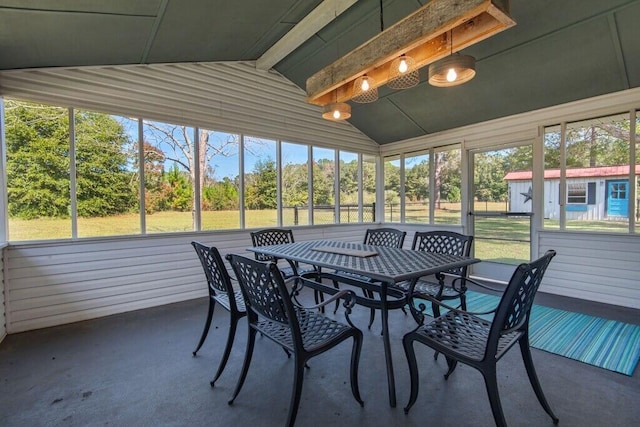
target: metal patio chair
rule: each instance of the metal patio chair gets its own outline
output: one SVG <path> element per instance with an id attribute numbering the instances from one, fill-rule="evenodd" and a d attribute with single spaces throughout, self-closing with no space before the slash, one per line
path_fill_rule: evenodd
<path id="1" fill-rule="evenodd" d="M 368 245 L 402 248 L 407 232 L 392 228 L 380 228 L 378 229 L 367 229 L 364 237 L 363 244 Z M 343 276 L 350 279 L 354 279 L 369 282 L 375 282 L 373 279 L 356 274 L 342 271 L 337 271 L 334 273 L 338 276 Z M 375 309 L 372 308 L 370 312 L 370 320 L 368 326 L 370 329 L 375 319 Z M 362 290 L 368 298 L 373 298 L 372 291 Z M 339 289 L 339 285 L 337 280 L 333 280 L 333 284 L 336 289 Z M 338 308 L 338 304 L 335 305 L 334 314 Z"/>
<path id="2" fill-rule="evenodd" d="M 255 247 L 284 244 L 293 243 L 295 242 L 293 232 L 291 229 L 270 228 L 268 229 L 264 229 L 250 233 L 252 241 L 252 245 Z M 285 279 L 291 277 L 300 275 L 306 272 L 313 271 L 314 267 L 301 267 L 298 263 L 287 260 L 290 266 L 277 266 Z M 255 253 L 255 260 L 266 262 L 271 261 L 277 264 L 279 260 L 271 256 L 263 254 Z"/>
<path id="3" fill-rule="evenodd" d="M 404 410 L 407 414 L 416 400 L 419 390 L 418 367 L 413 343 L 421 343 L 446 356 L 449 369 L 445 375 L 445 380 L 453 373 L 458 362 L 466 364 L 480 371 L 483 375 L 495 423 L 499 426 L 506 426 L 499 395 L 496 373 L 497 361 L 518 342 L 529 379 L 539 402 L 556 425 L 559 421 L 552 411 L 544 395 L 534 367 L 529 345 L 529 320 L 534 298 L 548 265 L 557 252 L 549 249 L 544 256 L 530 263 L 520 264 L 514 272 L 496 308 L 490 311 L 481 313 L 472 313 L 450 307 L 430 296 L 428 299 L 446 308 L 450 311 L 425 325 L 420 325 L 413 331 L 406 334 L 403 339 L 404 348 L 409 366 L 411 382 L 410 400 Z M 493 313 L 493 320 L 489 321 L 479 316 Z"/>
<path id="4" fill-rule="evenodd" d="M 243 296 L 240 289 L 234 289 L 230 277 L 218 250 L 216 247 L 208 247 L 196 241 L 191 242 L 200 260 L 207 280 L 209 293 L 209 305 L 208 312 L 203 332 L 196 348 L 193 352 L 193 356 L 195 356 L 205 341 L 209 331 L 216 302 L 224 308 L 230 313 L 230 323 L 227 341 L 219 367 L 214 377 L 210 382 L 212 388 L 223 371 L 228 360 L 233 344 L 238 320 L 247 315 Z"/>
<path id="5" fill-rule="evenodd" d="M 418 279 L 412 294 L 419 299 L 429 295 L 439 301 L 460 299 L 460 308 L 466 311 L 467 266 L 465 266 L 434 275 L 436 280 Z M 462 256 L 470 256 L 473 237 L 455 232 L 446 231 L 415 232 L 411 250 Z M 406 292 L 409 291 L 410 281 L 398 282 L 395 286 Z M 441 315 L 438 304 L 432 303 L 432 310 L 435 318 Z M 444 284 L 447 276 L 457 279 L 449 284 Z"/>
<path id="6" fill-rule="evenodd" d="M 247 346 L 243 366 L 237 385 L 228 404 L 232 404 L 243 386 L 251 362 L 257 331 L 294 354 L 295 365 L 293 386 L 287 422 L 287 426 L 294 426 L 301 395 L 305 365 L 308 359 L 323 353 L 349 338 L 353 338 L 350 381 L 353 397 L 362 405 L 358 384 L 358 367 L 363 338 L 360 330 L 353 326 L 349 318 L 349 314 L 355 302 L 355 294 L 349 290 L 340 291 L 319 305 L 329 304 L 341 298 L 345 300 L 347 325 L 329 318 L 318 312 L 318 306 L 304 308 L 292 300 L 282 275 L 274 262 L 265 263 L 234 254 L 227 256 L 240 284 L 247 306 L 248 331 Z M 303 282 L 298 279 L 295 286 Z"/>

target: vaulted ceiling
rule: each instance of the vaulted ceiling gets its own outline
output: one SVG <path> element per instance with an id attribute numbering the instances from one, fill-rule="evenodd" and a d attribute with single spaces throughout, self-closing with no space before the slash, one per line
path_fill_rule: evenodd
<path id="1" fill-rule="evenodd" d="M 462 51 L 477 58 L 477 75 L 471 82 L 453 88 L 436 88 L 426 83 L 426 68 L 421 70 L 421 83 L 412 89 L 396 91 L 381 87 L 379 100 L 370 104 L 354 104 L 350 123 L 379 144 L 383 144 L 536 109 L 640 86 L 640 0 L 510 0 L 510 14 L 518 25 Z M 119 0 L 101 1 L 79 0 L 0 0 L 0 70 L 49 67 L 190 62 L 257 60 L 306 16 L 321 4 L 323 0 Z M 360 0 L 274 65 L 274 69 L 304 90 L 307 78 L 380 32 L 382 24 L 386 28 L 425 4 L 426 0 L 383 0 L 381 9 L 379 0 Z M 337 3 L 341 0 L 324 0 Z"/>

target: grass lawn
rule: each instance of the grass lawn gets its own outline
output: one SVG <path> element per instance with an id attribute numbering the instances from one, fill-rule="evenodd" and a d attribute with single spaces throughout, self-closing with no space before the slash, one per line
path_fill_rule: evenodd
<path id="1" fill-rule="evenodd" d="M 512 264 L 516 264 L 529 260 L 530 244 L 529 218 L 476 217 L 474 243 L 476 256 L 484 260 Z M 71 219 L 48 219 L 26 220 L 9 218 L 9 241 L 22 241 L 60 239 L 71 238 Z M 109 217 L 87 218 L 78 218 L 78 237 L 91 237 L 141 234 L 139 214 L 127 214 Z M 188 231 L 193 230 L 193 218 L 191 212 L 159 212 L 146 216 L 147 234 Z M 231 230 L 240 228 L 239 211 L 204 211 L 202 215 L 202 230 Z M 567 221 L 567 230 L 623 232 L 628 231 L 628 223 L 624 221 Z M 277 227 L 277 211 L 273 210 L 245 210 L 245 220 L 246 228 Z M 435 224 L 459 224 L 461 214 L 459 209 L 439 209 L 435 211 Z M 406 223 L 428 223 L 428 206 L 414 206 L 405 213 Z M 314 210 L 314 224 L 334 224 L 334 210 Z M 283 211 L 283 225 L 288 226 L 296 225 L 293 209 Z M 357 222 L 357 212 L 343 210 L 341 214 L 341 222 Z M 308 210 L 298 209 L 297 225 L 309 225 Z M 558 229 L 558 221 L 545 220 L 545 228 Z M 399 211 L 393 211 L 393 220 L 399 221 Z M 386 220 L 392 222 L 388 207 L 385 211 Z"/>

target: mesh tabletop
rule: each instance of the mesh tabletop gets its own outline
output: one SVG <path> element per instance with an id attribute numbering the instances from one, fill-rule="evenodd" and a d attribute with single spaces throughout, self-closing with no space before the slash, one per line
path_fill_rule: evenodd
<path id="1" fill-rule="evenodd" d="M 392 283 L 424 276 L 478 262 L 478 259 L 454 255 L 433 253 L 388 247 L 364 245 L 360 243 L 320 240 L 250 248 L 248 250 L 277 257 L 358 274 L 383 282 Z M 348 251 L 353 251 L 354 255 L 345 255 Z M 332 247 L 338 252 L 331 252 Z M 377 255 L 370 255 L 373 251 Z M 318 247 L 322 250 L 313 250 Z"/>

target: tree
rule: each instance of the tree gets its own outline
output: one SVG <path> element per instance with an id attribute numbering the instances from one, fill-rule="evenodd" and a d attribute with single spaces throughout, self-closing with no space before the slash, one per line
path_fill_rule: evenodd
<path id="1" fill-rule="evenodd" d="M 335 165 L 333 160 L 321 158 L 313 162 L 313 205 L 333 205 L 335 201 L 334 194 L 334 187 Z"/>
<path id="2" fill-rule="evenodd" d="M 275 209 L 277 206 L 277 174 L 275 160 L 268 158 L 265 160 L 259 160 L 255 165 L 252 173 L 245 175 L 245 204 L 248 209 Z"/>
<path id="3" fill-rule="evenodd" d="M 224 177 L 222 181 L 215 181 L 206 185 L 203 190 L 202 210 L 237 210 L 239 207 L 239 197 L 236 184 L 228 177 Z"/>
<path id="4" fill-rule="evenodd" d="M 6 124 L 8 209 L 10 215 L 28 219 L 43 217 L 67 217 L 70 213 L 70 166 L 69 117 L 67 109 L 5 99 Z M 76 131 L 77 211 L 80 216 L 102 216 L 126 212 L 135 204 L 136 196 L 131 190 L 131 173 L 127 168 L 127 146 L 129 142 L 122 126 L 107 114 L 77 111 L 75 123 Z"/>
<path id="5" fill-rule="evenodd" d="M 137 191 L 133 191 L 130 182 L 131 173 L 127 168 L 128 159 L 127 148 L 130 143 L 121 124 L 106 114 L 76 110 L 75 115 L 76 155 L 76 182 L 77 212 L 79 216 L 87 217 L 113 215 L 129 211 L 137 202 Z"/>
<path id="6" fill-rule="evenodd" d="M 282 190 L 283 206 L 287 207 L 298 206 L 306 206 L 308 203 L 309 195 L 308 186 L 308 166 L 306 163 L 302 164 L 294 164 L 290 163 L 285 165 L 282 169 Z"/>
<path id="7" fill-rule="evenodd" d="M 340 159 L 340 181 L 339 185 L 340 191 L 340 204 L 358 204 L 358 161 L 355 159 L 347 163 Z"/>
<path id="8" fill-rule="evenodd" d="M 420 201 L 427 200 L 429 196 L 429 159 L 424 159 L 419 163 L 410 168 L 405 169 L 405 196 L 412 201 Z"/>

